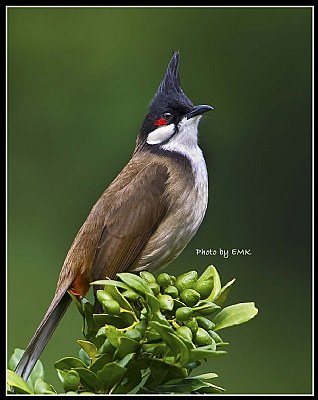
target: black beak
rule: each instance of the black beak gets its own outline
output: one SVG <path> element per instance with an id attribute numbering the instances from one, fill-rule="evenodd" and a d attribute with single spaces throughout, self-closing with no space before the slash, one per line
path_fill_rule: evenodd
<path id="1" fill-rule="evenodd" d="M 189 119 L 195 116 L 200 115 L 201 115 L 206 112 L 215 109 L 211 106 L 207 105 L 198 105 L 193 107 L 192 111 L 191 111 L 186 115 L 187 119 Z"/>

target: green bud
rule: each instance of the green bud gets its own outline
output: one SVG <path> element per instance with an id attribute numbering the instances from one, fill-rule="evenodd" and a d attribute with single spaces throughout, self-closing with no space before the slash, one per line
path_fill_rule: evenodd
<path id="1" fill-rule="evenodd" d="M 84 391 L 82 392 L 80 392 L 79 395 L 89 395 L 96 394 L 94 392 Z"/>
<path id="2" fill-rule="evenodd" d="M 172 285 L 174 285 L 176 281 L 176 277 L 174 275 L 170 275 L 170 280 Z"/>
<path id="3" fill-rule="evenodd" d="M 195 284 L 193 288 L 200 294 L 201 298 L 202 299 L 206 299 L 211 293 L 213 288 L 213 284 L 214 282 L 213 277 L 210 277 L 202 281 L 199 279 Z"/>
<path id="4" fill-rule="evenodd" d="M 98 300 L 101 304 L 110 300 L 113 300 L 112 296 L 103 290 L 97 290 L 96 295 Z"/>
<path id="5" fill-rule="evenodd" d="M 172 311 L 174 306 L 174 302 L 173 298 L 169 295 L 166 294 L 162 295 L 160 294 L 158 298 L 160 305 L 160 309 L 164 311 Z"/>
<path id="6" fill-rule="evenodd" d="M 181 307 L 177 309 L 175 313 L 177 321 L 185 321 L 189 320 L 192 316 L 193 314 L 193 310 L 189 307 Z"/>
<path id="7" fill-rule="evenodd" d="M 181 336 L 186 339 L 192 342 L 193 335 L 191 329 L 189 327 L 185 326 L 182 326 L 176 329 L 176 331 L 177 335 Z"/>
<path id="8" fill-rule="evenodd" d="M 75 391 L 77 390 L 79 385 L 80 385 L 80 379 L 78 373 L 74 370 L 69 370 L 64 378 L 63 387 L 64 385 L 64 391 L 67 392 L 71 391 Z"/>
<path id="9" fill-rule="evenodd" d="M 123 296 L 128 300 L 132 302 L 134 302 L 138 300 L 139 296 L 135 291 L 129 289 L 125 290 L 122 294 L 122 296 Z"/>
<path id="10" fill-rule="evenodd" d="M 198 277 L 198 275 L 197 271 L 190 271 L 190 272 L 180 275 L 176 280 L 175 285 L 178 289 L 180 293 L 181 292 L 185 289 L 190 288 L 192 288 L 196 282 Z"/>
<path id="11" fill-rule="evenodd" d="M 140 275 L 142 278 L 143 279 L 148 283 L 156 283 L 156 280 L 153 274 L 147 271 L 142 271 L 141 270 Z"/>
<path id="12" fill-rule="evenodd" d="M 141 334 L 140 330 L 134 328 L 129 330 L 124 334 L 129 338 L 139 342 L 142 338 L 142 334 Z"/>
<path id="13" fill-rule="evenodd" d="M 160 288 L 158 284 L 154 282 L 153 283 L 149 283 L 148 286 L 148 287 L 152 289 L 154 295 L 157 296 L 158 296 L 160 292 Z"/>
<path id="14" fill-rule="evenodd" d="M 184 325 L 190 328 L 193 334 L 195 334 L 197 332 L 198 328 L 198 323 L 195 317 L 192 318 L 187 321 L 183 321 Z"/>
<path id="15" fill-rule="evenodd" d="M 215 325 L 212 321 L 207 318 L 206 318 L 202 316 L 197 316 L 199 317 L 196 317 L 197 322 L 199 327 L 200 327 L 208 331 L 212 329 Z"/>
<path id="16" fill-rule="evenodd" d="M 223 341 L 219 335 L 215 332 L 212 330 L 208 330 L 209 335 L 214 339 L 216 343 L 223 343 Z"/>
<path id="17" fill-rule="evenodd" d="M 110 314 L 117 315 L 120 313 L 120 307 L 119 303 L 115 300 L 111 299 L 106 302 L 104 302 L 103 301 L 102 306 L 105 312 Z"/>
<path id="18" fill-rule="evenodd" d="M 213 340 L 207 331 L 200 327 L 199 327 L 197 332 L 194 337 L 194 343 L 198 345 L 198 346 L 211 345 Z"/>
<path id="19" fill-rule="evenodd" d="M 171 297 L 175 299 L 176 298 L 177 298 L 179 294 L 178 289 L 174 286 L 170 285 L 164 289 L 164 293 L 171 296 Z"/>
<path id="20" fill-rule="evenodd" d="M 186 304 L 187 306 L 192 307 L 197 304 L 200 299 L 200 294 L 193 289 L 187 288 L 189 289 L 184 289 L 180 294 L 180 300 Z"/>
<path id="21" fill-rule="evenodd" d="M 160 286 L 165 287 L 169 285 L 170 285 L 171 282 L 170 275 L 166 273 L 160 273 L 157 278 L 157 282 Z"/>

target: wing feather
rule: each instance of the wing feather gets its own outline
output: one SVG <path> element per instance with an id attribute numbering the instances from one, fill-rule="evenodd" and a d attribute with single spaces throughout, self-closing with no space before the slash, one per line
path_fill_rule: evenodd
<path id="1" fill-rule="evenodd" d="M 114 279 L 117 273 L 124 271 L 131 265 L 151 236 L 166 213 L 167 207 L 165 196 L 165 191 L 168 178 L 168 173 L 167 169 L 164 165 L 152 163 L 149 166 L 143 169 L 129 182 L 114 194 L 111 205 L 106 215 L 105 222 L 94 259 L 93 266 L 93 280 L 109 278 Z"/>

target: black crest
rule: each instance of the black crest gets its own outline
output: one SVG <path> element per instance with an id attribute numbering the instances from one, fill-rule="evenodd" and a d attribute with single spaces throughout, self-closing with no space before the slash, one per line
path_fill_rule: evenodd
<path id="1" fill-rule="evenodd" d="M 168 65 L 166 72 L 152 101 L 151 107 L 160 108 L 167 105 L 173 108 L 184 108 L 186 112 L 186 110 L 192 108 L 193 104 L 189 98 L 185 94 L 181 88 L 180 83 L 179 71 L 178 71 L 180 56 L 179 52 L 175 51 Z"/>

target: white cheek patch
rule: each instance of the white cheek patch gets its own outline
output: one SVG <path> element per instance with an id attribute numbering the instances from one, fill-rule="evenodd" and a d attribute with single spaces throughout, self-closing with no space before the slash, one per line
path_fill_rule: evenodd
<path id="1" fill-rule="evenodd" d="M 174 131 L 175 127 L 173 123 L 171 124 L 162 126 L 149 133 L 146 141 L 147 143 L 152 145 L 161 143 L 171 138 L 174 133 Z"/>

